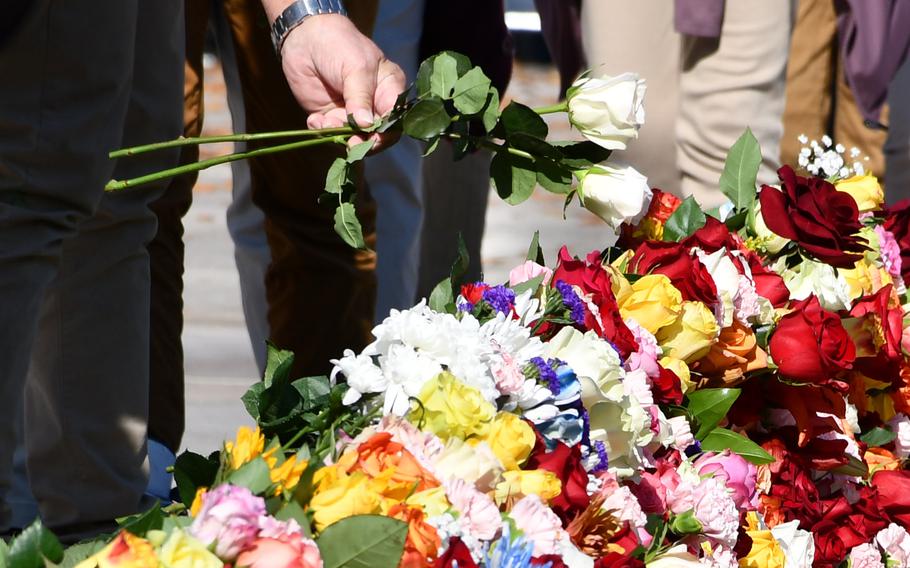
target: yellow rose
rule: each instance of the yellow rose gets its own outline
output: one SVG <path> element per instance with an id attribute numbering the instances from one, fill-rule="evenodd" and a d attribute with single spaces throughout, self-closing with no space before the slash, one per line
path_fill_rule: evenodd
<path id="1" fill-rule="evenodd" d="M 495 416 L 485 440 L 502 463 L 506 470 L 516 470 L 528 457 L 533 449 L 536 439 L 533 429 L 523 420 L 513 413 L 507 412 L 500 412 Z"/>
<path id="2" fill-rule="evenodd" d="M 111 542 L 100 551 L 78 564 L 75 568 L 156 568 L 160 565 L 154 550 L 152 543 L 147 540 L 122 530 Z"/>
<path id="3" fill-rule="evenodd" d="M 302 474 L 306 469 L 308 465 L 308 461 L 300 459 L 295 454 L 286 458 L 282 464 L 276 467 L 270 464 L 270 478 L 272 483 L 276 485 L 275 491 L 275 495 L 279 495 L 286 490 L 292 490 L 298 483 Z"/>
<path id="4" fill-rule="evenodd" d="M 179 529 L 175 529 L 168 534 L 162 531 L 149 531 L 147 535 L 150 542 L 158 548 L 158 556 L 162 565 L 171 568 L 223 568 L 224 562 L 205 547 L 201 542 Z"/>
<path id="5" fill-rule="evenodd" d="M 238 428 L 236 442 L 225 441 L 225 450 L 229 457 L 232 469 L 236 470 L 246 463 L 261 455 L 264 449 L 265 440 L 258 427 L 252 429 L 246 426 L 242 426 Z"/>
<path id="6" fill-rule="evenodd" d="M 427 517 L 436 517 L 445 513 L 451 506 L 447 498 L 444 487 L 441 486 L 414 493 L 406 499 L 405 503 L 410 506 L 421 508 Z"/>
<path id="7" fill-rule="evenodd" d="M 683 361 L 674 357 L 664 356 L 658 361 L 661 367 L 673 371 L 681 381 L 681 389 L 684 394 L 695 386 L 691 378 L 691 372 L 687 364 Z"/>
<path id="8" fill-rule="evenodd" d="M 839 269 L 839 273 L 844 279 L 848 285 L 850 297 L 854 299 L 858 298 L 864 295 L 873 293 L 872 286 L 871 270 L 875 267 L 870 267 L 867 260 L 863 259 L 856 262 L 854 268 L 850 269 Z"/>
<path id="9" fill-rule="evenodd" d="M 682 299 L 681 294 L 672 284 L 668 277 L 658 274 L 650 274 L 642 277 L 633 283 L 616 298 L 623 319 L 631 318 L 652 334 L 656 334 L 659 329 L 672 323 L 677 320 L 681 310 Z"/>
<path id="10" fill-rule="evenodd" d="M 876 177 L 869 174 L 860 176 L 856 176 L 835 183 L 835 188 L 840 191 L 847 193 L 856 201 L 859 211 L 864 212 L 876 210 L 880 208 L 884 202 L 884 195 L 883 190 Z"/>
<path id="11" fill-rule="evenodd" d="M 488 433 L 497 408 L 485 400 L 480 391 L 461 382 L 450 373 L 444 371 L 426 383 L 417 398 L 421 404 L 413 404 L 409 417 L 413 423 L 424 423 L 423 429 L 434 433 L 444 440 L 452 437 L 466 439 L 472 436 L 485 437 Z"/>
<path id="12" fill-rule="evenodd" d="M 698 360 L 707 353 L 719 334 L 720 328 L 712 311 L 703 303 L 695 301 L 686 301 L 681 304 L 682 308 L 681 313 L 675 322 L 662 328 L 655 336 L 665 355 L 683 360 L 688 364 Z"/>
<path id="13" fill-rule="evenodd" d="M 193 501 L 190 508 L 190 514 L 192 517 L 196 517 L 201 509 L 202 505 L 203 498 L 207 491 L 208 487 L 198 487 Z"/>
<path id="14" fill-rule="evenodd" d="M 317 486 L 309 506 L 313 513 L 313 517 L 317 530 L 321 531 L 326 527 L 341 519 L 360 514 L 373 514 L 381 512 L 382 497 L 375 489 L 374 483 L 364 474 L 360 472 L 349 475 L 336 466 L 330 466 L 318 470 L 313 477 Z"/>
<path id="15" fill-rule="evenodd" d="M 752 538 L 752 546 L 747 556 L 739 559 L 740 568 L 784 568 L 786 561 L 786 556 L 777 539 L 773 536 L 772 531 L 761 527 L 756 512 L 747 512 L 747 534 Z"/>
<path id="16" fill-rule="evenodd" d="M 511 501 L 516 501 L 527 495 L 537 495 L 545 502 L 557 497 L 561 492 L 561 482 L 555 474 L 546 470 L 539 469 L 535 470 L 520 470 L 503 472 L 503 481 L 496 486 L 495 493 L 495 500 L 499 504 Z"/>

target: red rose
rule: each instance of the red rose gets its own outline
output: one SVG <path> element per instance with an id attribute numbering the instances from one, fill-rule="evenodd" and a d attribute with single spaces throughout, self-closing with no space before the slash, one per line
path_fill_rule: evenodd
<path id="1" fill-rule="evenodd" d="M 457 537 L 452 537 L 449 542 L 449 546 L 444 554 L 438 557 L 435 564 L 435 568 L 450 568 L 454 566 L 461 568 L 479 568 L 472 558 L 469 548 Z"/>
<path id="2" fill-rule="evenodd" d="M 548 452 L 544 439 L 537 433 L 537 441 L 524 469 L 541 469 L 553 472 L 562 483 L 562 491 L 557 497 L 550 501 L 550 505 L 554 512 L 567 524 L 574 516 L 587 508 L 590 502 L 590 498 L 587 492 L 587 486 L 588 480 L 587 473 L 581 462 L 580 446 L 576 445 L 571 448 L 561 442 L 557 442 L 554 451 Z"/>
<path id="3" fill-rule="evenodd" d="M 906 285 L 910 286 L 910 199 L 906 199 L 900 201 L 892 207 L 887 210 L 884 226 L 884 229 L 892 233 L 900 248 L 900 252 L 902 261 L 901 266 L 901 274 Z"/>
<path id="4" fill-rule="evenodd" d="M 849 312 L 849 316 L 857 318 L 871 318 L 875 327 L 873 344 L 874 356 L 858 357 L 856 361 L 856 369 L 866 376 L 882 381 L 899 382 L 902 361 L 901 344 L 903 328 L 902 321 L 903 317 L 901 305 L 895 301 L 892 306 L 892 285 L 889 284 L 874 294 L 859 298 Z M 884 343 L 877 345 L 883 337 Z"/>
<path id="5" fill-rule="evenodd" d="M 679 290 L 684 300 L 702 302 L 711 307 L 717 302 L 717 293 L 716 286 L 710 274 L 701 262 L 694 256 L 689 248 L 679 243 L 649 241 L 641 244 L 636 250 L 630 265 L 631 271 L 636 274 L 662 274 L 668 277 L 675 288 Z"/>
<path id="6" fill-rule="evenodd" d="M 770 340 L 770 352 L 781 376 L 788 380 L 805 383 L 824 384 L 843 371 L 851 368 L 855 358 L 855 346 L 843 326 L 838 316 L 822 308 L 816 297 L 812 294 L 809 298 L 793 303 L 793 311 L 782 317 Z"/>
<path id="7" fill-rule="evenodd" d="M 768 299 L 774 307 L 784 307 L 789 301 L 790 297 L 790 293 L 784 282 L 782 277 L 778 274 L 765 268 L 762 263 L 761 258 L 755 253 L 750 251 L 746 256 L 752 276 L 754 282 L 756 287 L 756 292 L 761 296 Z"/>
<path id="8" fill-rule="evenodd" d="M 535 557 L 531 559 L 531 566 L 543 566 L 549 564 L 550 568 L 568 568 L 561 557 L 557 555 L 546 555 L 539 557 Z"/>
<path id="9" fill-rule="evenodd" d="M 852 268 L 866 248 L 861 239 L 856 235 L 862 226 L 858 219 L 859 213 L 856 203 L 848 193 L 838 191 L 831 183 L 819 178 L 797 176 L 791 167 L 785 166 L 777 171 L 783 186 L 781 190 L 765 185 L 760 192 L 762 216 L 768 228 L 778 235 L 796 242 L 804 250 L 822 262 L 841 268 Z"/>
<path id="10" fill-rule="evenodd" d="M 594 568 L 644 568 L 645 566 L 644 562 L 639 559 L 623 554 L 616 552 L 611 552 L 597 559 L 594 564 Z"/>
<path id="11" fill-rule="evenodd" d="M 483 297 L 483 293 L 490 288 L 490 286 L 481 282 L 465 284 L 461 287 L 461 296 L 465 298 L 465 300 L 473 306 L 480 302 Z"/>
<path id="12" fill-rule="evenodd" d="M 681 241 L 681 244 L 687 247 L 697 247 L 708 253 L 712 253 L 722 248 L 726 248 L 727 251 L 740 250 L 744 249 L 742 241 L 738 234 L 731 233 L 728 228 L 724 223 L 713 217 L 707 215 L 705 225 L 686 238 Z"/>
<path id="13" fill-rule="evenodd" d="M 872 541 L 876 534 L 887 526 L 887 521 L 883 517 L 874 491 L 864 487 L 856 503 L 851 504 L 842 496 L 822 501 L 822 517 L 809 529 L 813 533 L 816 545 L 815 566 L 837 567 L 853 547 Z"/>
<path id="14" fill-rule="evenodd" d="M 910 526 L 910 471 L 892 471 L 880 470 L 872 476 L 872 484 L 876 491 L 876 501 L 889 520 L 905 527 Z"/>
<path id="15" fill-rule="evenodd" d="M 590 294 L 590 301 L 598 307 L 599 317 L 595 317 L 590 310 L 586 310 L 585 327 L 595 332 L 612 343 L 624 359 L 637 350 L 638 346 L 632 333 L 624 323 L 614 296 L 609 275 L 600 263 L 599 252 L 591 252 L 585 262 L 572 257 L 564 245 L 559 252 L 559 264 L 552 278 L 553 283 L 561 281 L 580 288 L 585 295 Z"/>
<path id="16" fill-rule="evenodd" d="M 651 388 L 655 402 L 664 404 L 681 405 L 683 400 L 683 393 L 681 387 L 681 381 L 677 375 L 671 370 L 661 366 L 659 375 L 655 378 L 651 378 Z"/>

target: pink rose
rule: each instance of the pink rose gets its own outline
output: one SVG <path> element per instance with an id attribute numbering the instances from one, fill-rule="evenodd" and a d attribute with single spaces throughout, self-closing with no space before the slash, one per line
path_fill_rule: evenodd
<path id="1" fill-rule="evenodd" d="M 885 568 L 881 555 L 877 547 L 871 543 L 866 543 L 855 547 L 851 551 L 849 557 L 849 564 L 851 568 Z"/>
<path id="2" fill-rule="evenodd" d="M 524 534 L 527 540 L 534 543 L 534 550 L 533 554 L 535 557 L 559 553 L 560 542 L 569 538 L 564 530 L 560 518 L 547 506 L 540 500 L 539 496 L 533 494 L 524 497 L 514 505 L 509 513 L 515 524 Z"/>
<path id="3" fill-rule="evenodd" d="M 509 285 L 513 287 L 517 285 L 531 280 L 541 275 L 544 276 L 542 283 L 543 286 L 547 286 L 552 278 L 552 272 L 549 268 L 540 265 L 535 262 L 529 260 L 524 263 L 512 269 L 509 274 Z"/>
<path id="4" fill-rule="evenodd" d="M 236 566 L 254 568 L 322 568 L 323 564 L 319 550 L 315 542 L 303 537 L 286 539 L 260 538 L 254 541 L 249 548 L 239 555 L 236 562 Z"/>
<path id="5" fill-rule="evenodd" d="M 267 515 L 264 500 L 253 494 L 248 488 L 224 484 L 204 494 L 201 509 L 189 528 L 189 533 L 207 546 L 215 544 L 214 553 L 224 561 L 230 562 L 258 536 L 260 517 Z"/>
<path id="6" fill-rule="evenodd" d="M 725 449 L 721 454 L 705 453 L 693 463 L 701 476 L 710 475 L 721 479 L 729 490 L 731 490 L 733 499 L 737 507 L 744 509 L 756 509 L 758 504 L 758 495 L 756 489 L 756 481 L 757 471 L 756 467 L 737 454 Z"/>

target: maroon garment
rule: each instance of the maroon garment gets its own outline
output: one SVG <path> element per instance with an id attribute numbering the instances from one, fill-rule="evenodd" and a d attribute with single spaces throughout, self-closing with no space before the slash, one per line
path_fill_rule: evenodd
<path id="1" fill-rule="evenodd" d="M 887 99 L 888 88 L 910 49 L 910 0 L 837 0 L 836 4 L 839 12 L 838 31 L 846 78 L 859 108 L 867 122 L 878 124 L 882 107 Z"/>
<path id="2" fill-rule="evenodd" d="M 674 21 L 676 30 L 682 34 L 701 37 L 720 37 L 724 14 L 725 0 L 675 0 L 674 7 Z"/>
<path id="3" fill-rule="evenodd" d="M 426 4 L 419 55 L 420 62 L 441 51 L 455 51 L 465 55 L 476 65 L 480 66 L 500 93 L 504 92 L 511 78 L 513 51 L 512 39 L 505 22 L 503 0 L 428 0 Z"/>
<path id="4" fill-rule="evenodd" d="M 563 95 L 586 66 L 582 42 L 580 18 L 581 0 L 535 0 L 535 5 L 541 19 L 541 30 L 551 56 L 559 71 L 561 87 L 559 92 Z"/>

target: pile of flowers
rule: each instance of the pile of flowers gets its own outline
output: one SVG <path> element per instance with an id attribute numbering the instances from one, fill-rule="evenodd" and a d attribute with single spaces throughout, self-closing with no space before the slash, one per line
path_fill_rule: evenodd
<path id="1" fill-rule="evenodd" d="M 130 564 L 176 566 L 525 568 L 684 567 L 910 567 L 910 327 L 906 313 L 910 263 L 910 202 L 886 208 L 880 185 L 858 162 L 848 166 L 838 145 L 811 143 L 800 156 L 801 171 L 781 167 L 779 184 L 755 188 L 761 150 L 748 130 L 732 148 L 719 186 L 730 202 L 712 212 L 649 186 L 643 175 L 616 161 L 591 166 L 561 146 L 529 145 L 563 166 L 583 165 L 557 187 L 605 220 L 614 232 L 608 248 L 578 256 L 563 247 L 548 267 L 535 237 L 525 262 L 511 270 L 508 283 L 460 282 L 461 259 L 427 301 L 392 314 L 374 329 L 375 341 L 361 352 L 348 351 L 335 361 L 331 377 L 290 378 L 292 354 L 271 348 L 266 376 L 243 399 L 258 427 L 240 429 L 237 439 L 209 458 L 189 453 L 178 458 L 175 474 L 181 502 L 131 519 L 105 548 L 89 550 L 83 567 Z M 578 81 L 564 108 L 575 126 L 600 149 L 622 150 L 640 126 L 643 83 L 632 75 Z M 491 131 L 517 142 L 538 136 L 534 120 L 513 107 L 512 116 Z M 504 143 L 519 170 L 529 158 Z"/>

